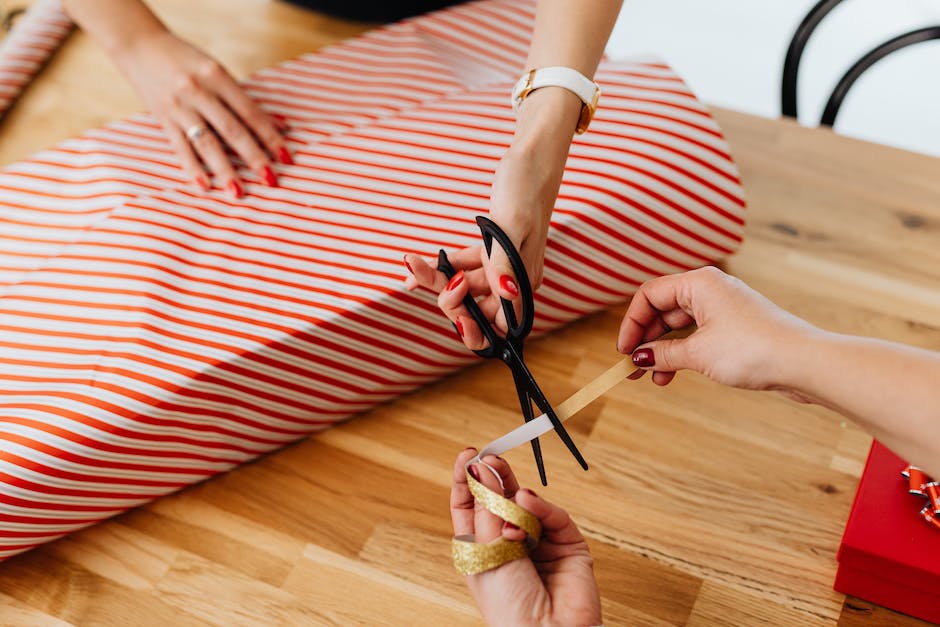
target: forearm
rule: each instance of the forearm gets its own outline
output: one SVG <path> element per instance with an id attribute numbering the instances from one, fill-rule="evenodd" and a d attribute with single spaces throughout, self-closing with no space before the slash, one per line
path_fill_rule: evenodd
<path id="1" fill-rule="evenodd" d="M 607 43 L 622 4 L 622 0 L 539 0 L 533 34 L 526 69 L 553 66 L 566 66 L 577 70 L 589 77 L 593 76 Z"/>
<path id="2" fill-rule="evenodd" d="M 854 420 L 874 436 L 911 463 L 922 467 L 935 476 L 940 476 L 940 357 L 937 353 L 880 340 L 820 332 L 799 349 L 802 356 L 793 374 L 794 388 Z"/>
<path id="3" fill-rule="evenodd" d="M 525 70 L 553 66 L 566 66 L 577 70 L 586 76 L 593 77 L 619 12 L 622 0 L 539 0 L 534 31 Z M 576 95 L 562 88 L 549 87 L 536 90 L 525 100 L 520 108 L 512 150 L 529 158 L 538 158 L 544 169 L 560 178 L 578 119 L 582 104 Z"/>
<path id="4" fill-rule="evenodd" d="M 151 35 L 165 33 L 166 28 L 144 3 L 137 0 L 63 0 L 63 6 L 75 22 L 104 48 L 110 56 L 119 62 L 122 55 L 137 43 Z"/>

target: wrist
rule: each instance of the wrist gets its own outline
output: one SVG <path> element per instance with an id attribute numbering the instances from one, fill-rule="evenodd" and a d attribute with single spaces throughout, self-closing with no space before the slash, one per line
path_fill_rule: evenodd
<path id="1" fill-rule="evenodd" d="M 120 62 L 123 59 L 138 58 L 143 55 L 152 55 L 155 49 L 165 46 L 172 40 L 177 40 L 176 36 L 161 24 L 149 25 L 145 31 L 132 37 L 124 39 L 115 43 L 114 48 L 109 49 L 109 53 Z"/>
<path id="2" fill-rule="evenodd" d="M 551 86 L 541 88 L 531 93 L 519 107 L 516 128 L 511 147 L 526 151 L 536 151 L 549 154 L 564 161 L 576 128 L 583 102 L 576 95 L 564 88 Z"/>
<path id="3" fill-rule="evenodd" d="M 820 378 L 819 368 L 827 368 L 827 360 L 820 357 L 829 354 L 837 340 L 837 334 L 809 326 L 798 329 L 788 338 L 776 345 L 784 352 L 775 356 L 774 361 L 776 365 L 772 388 L 791 391 L 808 398 L 816 398 L 818 394 L 815 384 Z"/>
<path id="4" fill-rule="evenodd" d="M 119 65 L 131 58 L 145 54 L 164 39 L 173 36 L 163 23 L 158 20 L 153 14 L 148 11 L 143 14 L 137 14 L 130 16 L 130 23 L 114 28 L 100 29 L 97 38 L 104 51 Z"/>

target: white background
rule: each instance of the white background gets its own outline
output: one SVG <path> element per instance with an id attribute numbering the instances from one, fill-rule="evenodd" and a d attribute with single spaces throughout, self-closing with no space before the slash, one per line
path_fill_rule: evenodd
<path id="1" fill-rule="evenodd" d="M 626 0 L 607 52 L 613 58 L 654 53 L 674 67 L 704 102 L 769 117 L 780 116 L 780 84 L 785 53 L 796 27 L 817 0 Z M 835 129 L 843 134 L 940 156 L 940 39 L 911 46 L 876 63 L 854 85 L 840 110 Z M 847 0 L 831 11 L 814 33 L 803 53 L 799 76 L 798 105 L 801 123 L 816 127 L 829 94 L 844 72 L 865 52 L 895 35 L 924 26 L 940 25 L 940 0 Z"/>

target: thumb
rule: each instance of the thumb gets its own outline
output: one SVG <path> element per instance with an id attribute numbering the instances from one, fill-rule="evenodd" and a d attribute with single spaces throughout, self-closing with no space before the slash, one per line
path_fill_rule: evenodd
<path id="1" fill-rule="evenodd" d="M 519 282 L 512 268 L 509 257 L 495 241 L 488 261 L 484 259 L 486 277 L 492 292 L 508 300 L 514 301 L 519 294 Z"/>
<path id="2" fill-rule="evenodd" d="M 660 340 L 643 344 L 632 352 L 632 361 L 636 367 L 657 372 L 674 372 L 685 369 L 699 370 L 692 344 L 695 340 L 693 335 L 686 338 Z"/>

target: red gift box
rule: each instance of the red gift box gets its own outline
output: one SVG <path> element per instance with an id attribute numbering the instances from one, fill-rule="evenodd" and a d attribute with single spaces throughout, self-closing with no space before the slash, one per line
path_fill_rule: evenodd
<path id="1" fill-rule="evenodd" d="M 908 464 L 876 440 L 872 446 L 837 556 L 839 562 L 834 589 L 925 620 L 940 622 L 940 530 L 927 523 L 919 514 L 925 503 L 924 499 L 908 493 L 908 484 L 900 475 Z"/>

